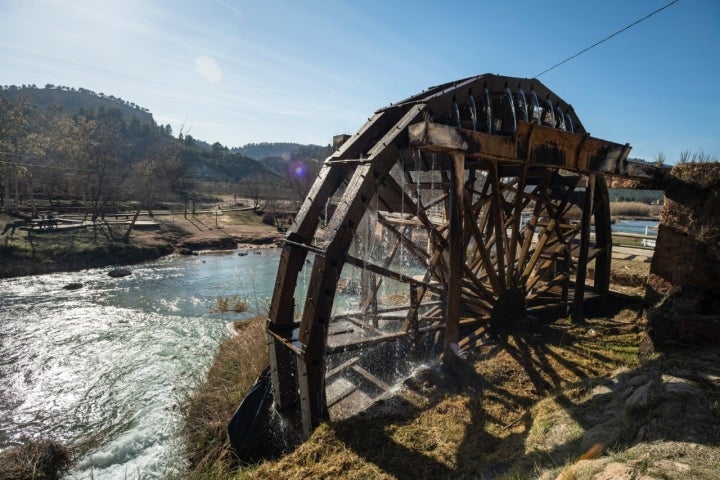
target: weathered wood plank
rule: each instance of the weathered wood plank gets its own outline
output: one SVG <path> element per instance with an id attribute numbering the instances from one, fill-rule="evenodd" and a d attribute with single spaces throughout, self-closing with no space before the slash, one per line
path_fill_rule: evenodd
<path id="1" fill-rule="evenodd" d="M 411 145 L 423 150 L 450 153 L 465 153 L 469 167 L 475 168 L 476 159 L 494 161 L 506 164 L 526 164 L 553 169 L 564 169 L 587 174 L 598 173 L 650 182 L 658 176 L 659 169 L 654 165 L 628 161 L 630 146 L 595 138 L 582 133 L 574 133 L 546 126 L 520 121 L 517 125 L 515 134 L 511 137 L 500 136 L 428 122 L 422 122 L 409 127 Z M 487 164 L 479 164 L 480 168 L 487 169 Z"/>
<path id="2" fill-rule="evenodd" d="M 610 276 L 612 256 L 612 237 L 611 214 L 609 207 L 609 201 L 607 185 L 604 177 L 598 176 L 595 180 L 595 197 L 594 201 L 595 237 L 596 246 L 600 250 L 595 259 L 594 291 L 603 299 L 603 303 L 606 303 L 609 292 Z"/>
<path id="3" fill-rule="evenodd" d="M 388 384 L 364 368 L 358 365 L 353 365 L 350 369 L 358 374 L 363 378 L 373 384 L 381 390 L 384 391 L 389 391 L 392 387 Z"/>
<path id="4" fill-rule="evenodd" d="M 327 345 L 326 354 L 329 355 L 351 351 L 363 349 L 383 343 L 397 341 L 415 333 L 411 331 L 404 331 L 375 337 L 359 339 L 340 344 Z M 420 327 L 418 333 L 423 334 L 435 332 L 444 329 L 444 325 L 431 325 L 433 326 Z"/>
<path id="5" fill-rule="evenodd" d="M 424 122 L 408 126 L 408 133 L 410 141 L 410 145 L 419 147 L 422 146 L 431 147 L 432 151 L 445 151 L 453 153 L 464 151 L 468 149 L 468 145 L 464 138 L 460 135 L 458 129 L 455 128 L 428 122 Z"/>
<path id="6" fill-rule="evenodd" d="M 352 366 L 360 360 L 360 356 L 355 356 L 337 366 L 326 373 L 326 381 L 341 373 Z"/>
<path id="7" fill-rule="evenodd" d="M 406 284 L 414 284 L 436 293 L 442 293 L 443 289 L 439 286 L 431 283 L 427 283 L 399 273 L 372 263 L 364 261 L 348 254 L 345 254 L 344 258 L 346 262 L 359 268 L 363 268 L 374 273 L 381 275 Z"/>

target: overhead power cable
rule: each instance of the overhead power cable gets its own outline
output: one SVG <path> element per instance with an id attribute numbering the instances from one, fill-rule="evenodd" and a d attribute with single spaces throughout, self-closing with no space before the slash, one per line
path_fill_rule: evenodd
<path id="1" fill-rule="evenodd" d="M 636 25 L 648 19 L 654 15 L 664 10 L 680 0 L 674 0 L 642 18 L 615 32 L 590 46 L 565 59 L 549 68 L 534 76 L 533 78 L 537 78 L 542 75 L 556 68 L 590 50 Z"/>

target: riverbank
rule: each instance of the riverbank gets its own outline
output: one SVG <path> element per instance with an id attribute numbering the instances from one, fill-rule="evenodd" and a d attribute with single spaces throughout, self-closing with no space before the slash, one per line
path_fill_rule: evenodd
<path id="1" fill-rule="evenodd" d="M 720 368 L 720 352 L 711 348 L 674 351 L 641 359 L 638 348 L 645 328 L 642 315 L 644 286 L 639 277 L 647 278 L 649 264 L 642 262 L 614 262 L 614 278 L 626 278 L 631 264 L 633 281 L 613 283 L 609 303 L 590 312 L 586 323 L 578 325 L 561 318 L 525 336 L 512 336 L 500 343 L 483 346 L 465 356 L 461 371 L 450 371 L 432 363 L 420 366 L 415 374 L 398 385 L 394 393 L 353 418 L 323 423 L 308 440 L 286 455 L 254 465 L 234 466 L 225 437 L 220 435 L 203 465 L 196 463 L 187 478 L 226 479 L 376 478 L 380 479 L 439 478 L 542 478 L 548 480 L 578 478 L 696 478 L 715 479 L 720 459 Z M 231 392 L 236 397 L 252 383 L 222 385 L 222 377 L 211 372 L 206 382 L 216 391 Z M 220 415 L 208 424 L 222 424 L 236 405 L 215 409 Z M 212 369 L 229 362 L 227 355 L 234 351 L 228 343 Z M 264 336 L 257 335 L 258 346 L 264 343 Z"/>
<path id="2" fill-rule="evenodd" d="M 60 272 L 70 272 L 99 267 L 129 265 L 157 259 L 178 252 L 189 253 L 211 250 L 230 250 L 274 247 L 284 237 L 275 227 L 263 223 L 260 216 L 251 211 L 237 210 L 228 210 L 220 214 L 216 212 L 204 212 L 193 215 L 158 215 L 151 217 L 158 227 L 151 230 L 134 230 L 127 243 L 121 240 L 128 226 L 122 225 L 102 225 L 95 230 L 91 227 L 66 231 L 32 232 L 18 229 L 11 235 L 9 231 L 0 237 L 0 278 L 4 278 Z M 10 223 L 14 218 L 0 214 L 0 224 Z"/>

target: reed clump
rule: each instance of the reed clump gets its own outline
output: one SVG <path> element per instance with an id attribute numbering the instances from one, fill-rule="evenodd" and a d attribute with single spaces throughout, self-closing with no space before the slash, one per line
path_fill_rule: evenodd
<path id="1" fill-rule="evenodd" d="M 241 313 L 246 312 L 248 308 L 248 304 L 247 300 L 236 295 L 231 295 L 233 296 L 225 297 L 221 296 L 217 297 L 215 307 L 212 311 L 215 313 L 225 313 L 230 312 Z"/>
<path id="2" fill-rule="evenodd" d="M 659 205 L 652 205 L 641 202 L 611 202 L 610 205 L 611 214 L 614 216 L 627 217 L 658 217 L 663 206 Z"/>
<path id="3" fill-rule="evenodd" d="M 66 446 L 52 439 L 23 439 L 22 444 L 0 452 L 0 480 L 53 480 L 61 478 L 71 465 L 71 452 Z"/>
<path id="4" fill-rule="evenodd" d="M 220 478 L 233 469 L 234 461 L 226 432 L 227 424 L 233 413 L 268 362 L 266 346 L 265 318 L 257 317 L 252 319 L 233 323 L 237 334 L 221 345 L 213 364 L 204 379 L 193 394 L 186 399 L 181 407 L 183 417 L 182 436 L 185 442 L 185 457 L 190 465 L 187 478 L 207 478 L 208 471 L 216 471 Z"/>

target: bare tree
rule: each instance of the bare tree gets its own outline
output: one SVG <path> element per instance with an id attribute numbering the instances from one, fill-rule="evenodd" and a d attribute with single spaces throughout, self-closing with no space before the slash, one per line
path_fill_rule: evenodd
<path id="1" fill-rule="evenodd" d="M 180 146 L 175 142 L 163 142 L 151 151 L 149 157 L 135 164 L 129 177 L 130 197 L 134 199 L 136 203 L 135 213 L 126 232 L 122 238 L 125 243 L 129 242 L 131 232 L 143 208 L 151 215 L 154 203 L 160 198 L 168 198 L 178 194 L 178 187 L 181 190 L 189 184 L 189 173 L 186 166 L 177 156 Z"/>
<path id="2" fill-rule="evenodd" d="M 278 196 L 277 193 L 276 181 L 273 181 L 272 175 L 264 172 L 260 172 L 246 177 L 239 184 L 241 195 L 250 199 L 253 203 L 253 208 L 257 211 L 263 211 L 269 201 Z"/>
<path id="3" fill-rule="evenodd" d="M 4 98 L 0 98 L 0 176 L 2 183 L 3 196 L 2 209 L 7 211 L 17 209 L 17 189 L 20 177 L 25 171 L 23 166 L 27 136 L 29 130 L 28 117 L 29 106 L 27 99 L 21 98 L 17 103 L 12 103 Z M 10 194 L 14 186 L 16 191 L 15 200 L 11 207 Z"/>

